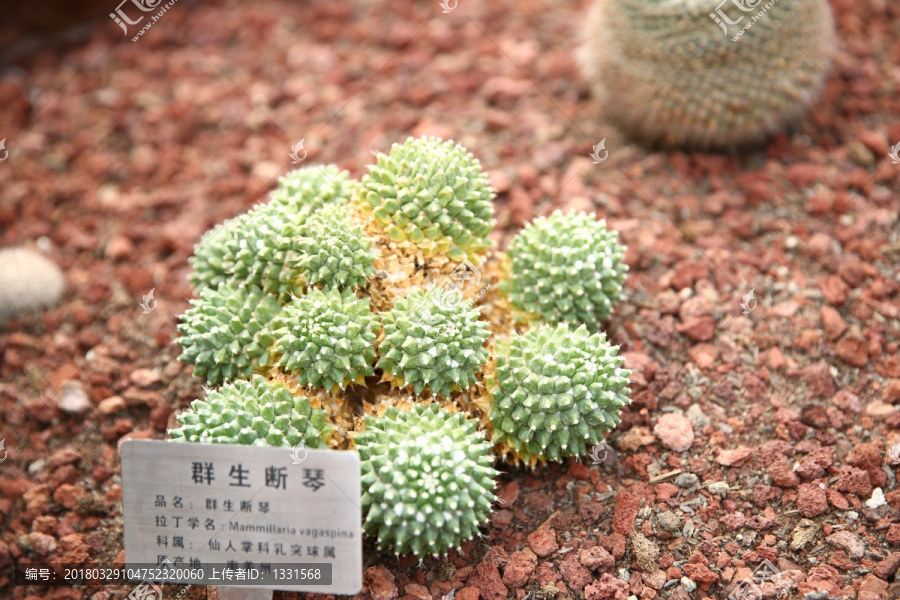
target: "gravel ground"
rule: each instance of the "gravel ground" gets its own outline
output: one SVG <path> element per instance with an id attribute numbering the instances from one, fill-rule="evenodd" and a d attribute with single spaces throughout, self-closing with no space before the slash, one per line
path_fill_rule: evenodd
<path id="1" fill-rule="evenodd" d="M 632 400 L 599 465 L 589 457 L 531 470 L 504 468 L 497 507 L 483 537 L 442 559 L 396 558 L 366 543 L 365 586 L 357 600 L 440 600 L 452 592 L 458 600 L 726 598 L 767 561 L 783 574 L 778 582 L 759 582 L 763 598 L 900 598 L 900 491 L 895 478 L 900 438 L 899 168 L 887 154 L 900 137 L 900 8 L 884 0 L 833 0 L 841 44 L 822 99 L 793 131 L 748 154 L 658 153 L 633 145 L 602 123 L 572 56 L 586 2 L 468 2 L 444 15 L 436 2 L 196 2 L 181 0 L 135 43 L 106 17 L 76 46 L 45 45 L 0 73 L 0 133 L 10 154 L 0 165 L 0 246 L 38 246 L 63 268 L 68 289 L 57 308 L 10 322 L 0 333 L 0 420 L 8 458 L 0 467 L 0 597 L 125 599 L 130 589 L 12 587 L 8 574 L 11 562 L 111 562 L 122 559 L 121 481 L 117 445 L 122 439 L 163 439 L 175 413 L 201 394 L 201 385 L 177 359 L 175 325 L 191 294 L 186 260 L 204 230 L 264 199 L 278 175 L 290 168 L 289 149 L 302 137 L 310 162 L 335 163 L 359 176 L 372 154 L 412 135 L 435 134 L 461 142 L 483 162 L 497 190 L 498 245 L 531 218 L 559 207 L 591 211 L 608 220 L 628 246 L 628 292 L 606 328 L 633 370 Z M 596 166 L 587 154 L 604 137 L 610 158 Z M 150 313 L 138 305 L 152 289 L 157 305 Z M 204 598 L 207 590 L 193 589 L 181 598 Z"/>

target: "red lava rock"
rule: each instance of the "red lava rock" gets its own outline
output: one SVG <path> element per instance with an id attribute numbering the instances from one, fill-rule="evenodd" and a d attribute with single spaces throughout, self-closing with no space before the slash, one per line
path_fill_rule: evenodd
<path id="1" fill-rule="evenodd" d="M 683 564 L 682 569 L 686 576 L 698 583 L 705 584 L 709 584 L 717 582 L 719 579 L 719 575 L 709 569 L 707 565 L 696 563 L 689 563 Z"/>
<path id="2" fill-rule="evenodd" d="M 693 442 L 694 436 L 691 422 L 685 416 L 674 413 L 666 413 L 661 416 L 653 430 L 655 435 L 659 438 L 662 444 L 666 447 L 677 452 L 682 452 L 688 450 Z"/>
<path id="3" fill-rule="evenodd" d="M 869 479 L 871 484 L 876 487 L 883 487 L 886 482 L 886 476 L 882 468 L 882 458 L 883 444 L 880 440 L 873 442 L 856 444 L 846 460 L 847 464 L 854 466 L 865 471 L 869 474 Z"/>
<path id="4" fill-rule="evenodd" d="M 415 583 L 410 583 L 405 586 L 404 590 L 406 595 L 423 600 L 432 600 L 432 596 L 427 587 L 423 585 Z"/>
<path id="5" fill-rule="evenodd" d="M 849 288 L 838 275 L 832 275 L 819 282 L 820 288 L 827 301 L 833 305 L 838 306 L 843 304 L 849 292 Z"/>
<path id="6" fill-rule="evenodd" d="M 582 589 L 592 581 L 591 572 L 581 564 L 573 553 L 570 553 L 568 557 L 561 562 L 559 566 L 560 572 L 569 587 L 573 592 L 580 593 Z"/>
<path id="7" fill-rule="evenodd" d="M 748 448 L 736 448 L 738 449 L 725 450 L 721 450 L 716 459 L 717 463 L 723 466 L 740 466 L 749 459 L 752 454 L 752 450 Z"/>
<path id="8" fill-rule="evenodd" d="M 846 323 L 840 315 L 837 310 L 827 305 L 823 305 L 820 310 L 823 328 L 831 341 L 835 340 L 841 336 L 848 327 Z"/>
<path id="9" fill-rule="evenodd" d="M 4 497 L 14 500 L 22 496 L 29 490 L 34 487 L 34 483 L 28 479 L 24 478 L 16 479 L 4 479 L 0 479 L 0 491 Z"/>
<path id="10" fill-rule="evenodd" d="M 394 576 L 383 566 L 378 565 L 367 568 L 364 574 L 364 583 L 367 590 L 372 596 L 374 600 L 392 600 L 398 597 L 398 590 L 396 585 Z"/>
<path id="11" fill-rule="evenodd" d="M 858 536 L 848 531 L 844 530 L 832 534 L 826 537 L 826 542 L 845 551 L 852 558 L 861 558 L 865 552 L 865 544 Z"/>
<path id="12" fill-rule="evenodd" d="M 512 511 L 504 509 L 494 513 L 491 518 L 491 522 L 493 526 L 499 529 L 504 529 L 510 526 L 514 515 Z"/>
<path id="13" fill-rule="evenodd" d="M 603 574 L 600 578 L 584 588 L 585 600 L 627 600 L 629 593 L 629 587 L 627 583 L 609 574 Z"/>
<path id="14" fill-rule="evenodd" d="M 467 585 L 477 588 L 479 590 L 481 598 L 485 600 L 505 600 L 509 591 L 504 584 L 496 563 L 486 557 L 477 566 L 467 581 Z"/>
<path id="15" fill-rule="evenodd" d="M 799 511 L 804 517 L 811 518 L 828 511 L 828 503 L 825 488 L 820 484 L 812 484 L 806 483 L 799 486 L 797 498 L 797 506 Z"/>
<path id="16" fill-rule="evenodd" d="M 592 570 L 599 571 L 605 571 L 613 569 L 615 565 L 615 561 L 612 555 L 604 548 L 598 546 L 588 549 L 582 550 L 580 554 L 579 559 L 582 565 Z"/>
<path id="17" fill-rule="evenodd" d="M 838 473 L 839 478 L 835 485 L 836 490 L 850 493 L 858 496 L 867 498 L 871 492 L 872 488 L 868 472 L 849 466 L 843 466 Z"/>
<path id="18" fill-rule="evenodd" d="M 152 369 L 140 368 L 135 370 L 130 374 L 130 379 L 132 383 L 141 388 L 147 388 L 153 386 L 161 381 L 161 376 L 159 372 Z"/>
<path id="19" fill-rule="evenodd" d="M 693 318 L 682 324 L 677 327 L 677 331 L 694 341 L 702 342 L 711 340 L 715 333 L 716 320 L 710 316 L 702 316 Z"/>
<path id="20" fill-rule="evenodd" d="M 841 493 L 831 489 L 827 489 L 827 495 L 828 499 L 832 506 L 833 506 L 839 510 L 846 510 L 849 508 L 850 504 L 848 500 Z"/>
<path id="21" fill-rule="evenodd" d="M 540 557 L 545 557 L 556 551 L 559 547 L 556 538 L 556 531 L 548 527 L 544 527 L 537 530 L 528 536 L 527 541 L 530 547 L 535 554 Z"/>
<path id="22" fill-rule="evenodd" d="M 823 361 L 820 361 L 807 367 L 802 370 L 802 374 L 805 381 L 810 390 L 814 395 L 822 397 L 830 397 L 835 393 L 836 388 L 830 373 L 828 364 Z"/>
<path id="23" fill-rule="evenodd" d="M 480 594 L 478 588 L 470 586 L 462 588 L 458 590 L 454 598 L 457 600 L 479 600 Z"/>
<path id="24" fill-rule="evenodd" d="M 99 402 L 96 408 L 96 413 L 103 416 L 107 416 L 115 414 L 127 408 L 126 401 L 120 396 L 116 395 L 107 398 Z"/>
<path id="25" fill-rule="evenodd" d="M 870 573 L 863 578 L 858 585 L 858 591 L 857 600 L 883 600 L 888 597 L 887 593 L 888 583 L 874 574 Z"/>
<path id="26" fill-rule="evenodd" d="M 888 544 L 895 545 L 900 545 L 900 524 L 895 523 L 890 526 L 885 536 L 885 540 Z"/>
<path id="27" fill-rule="evenodd" d="M 846 336 L 837 344 L 836 351 L 839 358 L 850 365 L 857 367 L 863 367 L 867 365 L 869 361 L 868 350 L 868 342 L 863 338 L 856 336 Z"/>
<path id="28" fill-rule="evenodd" d="M 527 582 L 536 569 L 538 561 L 536 555 L 530 549 L 526 548 L 520 551 L 516 551 L 511 554 L 509 561 L 505 567 L 502 580 L 507 587 L 515 589 L 523 587 Z"/>
<path id="29" fill-rule="evenodd" d="M 56 503 L 66 508 L 70 509 L 74 508 L 77 500 L 80 497 L 86 493 L 84 489 L 80 487 L 66 483 L 59 486 L 53 494 L 53 498 Z"/>
<path id="30" fill-rule="evenodd" d="M 872 573 L 879 578 L 889 582 L 900 567 L 900 552 L 894 552 L 876 564 L 872 569 Z"/>
<path id="31" fill-rule="evenodd" d="M 498 490 L 497 494 L 500 506 L 507 508 L 514 504 L 519 495 L 520 489 L 519 483 L 515 481 L 511 481 Z"/>
<path id="32" fill-rule="evenodd" d="M 35 531 L 29 534 L 28 539 L 33 550 L 40 556 L 48 556 L 56 552 L 58 545 L 56 538 L 47 534 Z"/>
<path id="33" fill-rule="evenodd" d="M 617 495 L 616 499 L 613 517 L 613 530 L 622 535 L 626 535 L 631 532 L 634 527 L 636 516 L 641 504 L 640 499 L 626 492 L 621 492 Z"/>
<path id="34" fill-rule="evenodd" d="M 605 549 L 617 560 L 621 559 L 625 553 L 627 541 L 623 534 L 617 532 L 607 536 L 602 534 L 597 536 L 598 544 Z"/>
<path id="35" fill-rule="evenodd" d="M 791 469 L 790 463 L 786 460 L 782 459 L 774 462 L 768 467 L 768 472 L 774 484 L 783 488 L 796 488 L 799 484 L 799 478 Z"/>

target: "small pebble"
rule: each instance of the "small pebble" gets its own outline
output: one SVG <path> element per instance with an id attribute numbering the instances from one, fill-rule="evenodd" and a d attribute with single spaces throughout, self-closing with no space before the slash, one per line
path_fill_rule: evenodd
<path id="1" fill-rule="evenodd" d="M 92 407 L 89 399 L 82 385 L 78 382 L 70 382 L 63 387 L 58 404 L 59 409 L 67 414 L 78 415 L 83 414 L 89 411 Z"/>
<path id="2" fill-rule="evenodd" d="M 689 473 L 682 473 L 676 477 L 674 481 L 677 486 L 686 489 L 692 487 L 698 483 L 699 479 L 695 474 Z"/>

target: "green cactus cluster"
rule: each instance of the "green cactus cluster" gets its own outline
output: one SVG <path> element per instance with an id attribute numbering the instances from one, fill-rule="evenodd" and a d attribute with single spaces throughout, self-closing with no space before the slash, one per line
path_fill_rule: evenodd
<path id="1" fill-rule="evenodd" d="M 521 231 L 512 242 L 508 251 L 512 270 L 509 292 L 512 303 L 523 310 L 537 315 L 541 320 L 552 323 L 585 324 L 596 330 L 599 321 L 606 321 L 620 297 L 627 272 L 624 256 L 625 248 L 618 244 L 617 234 L 607 229 L 605 221 L 598 221 L 587 213 L 567 214 L 557 211 L 549 217 L 540 217 Z"/>
<path id="2" fill-rule="evenodd" d="M 770 2 L 763 0 L 673 0 L 665 2 L 638 0 L 596 0 L 587 17 L 578 58 L 586 81 L 592 85 L 596 100 L 606 118 L 635 137 L 653 144 L 707 148 L 732 148 L 759 141 L 795 123 L 820 94 L 835 46 L 834 20 L 827 0 L 798 0 Z"/>
<path id="3" fill-rule="evenodd" d="M 364 210 L 385 227 L 385 231 L 392 240 L 409 240 L 419 246 L 427 256 L 440 253 L 452 259 L 474 254 L 488 247 L 487 235 L 492 231 L 496 222 L 493 215 L 492 191 L 477 159 L 459 145 L 430 137 L 409 139 L 403 144 L 394 144 L 389 154 L 378 154 L 376 164 L 369 167 L 369 173 L 362 178 L 361 193 L 355 198 Z"/>
<path id="4" fill-rule="evenodd" d="M 495 223 L 490 185 L 477 160 L 461 146 L 433 138 L 411 139 L 380 155 L 358 184 L 336 167 L 309 167 L 284 175 L 268 201 L 206 233 L 191 261 L 198 295 L 179 324 L 181 357 L 214 388 L 178 417 L 181 426 L 171 431 L 173 440 L 355 450 L 361 455 L 365 532 L 398 553 L 441 554 L 475 535 L 490 515 L 497 457 L 529 464 L 583 454 L 619 421 L 619 411 L 627 402 L 628 370 L 599 329 L 620 297 L 627 269 L 615 234 L 589 214 L 558 214 L 536 220 L 513 240 L 508 254 L 491 250 L 488 236 Z"/>
<path id="5" fill-rule="evenodd" d="M 496 385 L 491 416 L 495 434 L 494 442 L 507 444 L 526 460 L 533 457 L 557 460 L 565 456 L 585 454 L 590 446 L 599 442 L 604 434 L 619 423 L 619 412 L 628 402 L 628 370 L 623 369 L 624 359 L 617 355 L 617 349 L 608 343 L 604 333 L 590 334 L 584 325 L 573 330 L 566 324 L 543 325 L 512 336 L 496 349 Z"/>
<path id="6" fill-rule="evenodd" d="M 189 442 L 233 444 L 280 447 L 294 447 L 298 445 L 313 449 L 325 449 L 333 427 L 328 423 L 325 411 L 311 408 L 309 399 L 302 396 L 295 396 L 283 386 L 272 385 L 263 377 L 255 374 L 251 380 L 238 380 L 222 386 L 217 390 L 210 390 L 205 401 L 195 399 L 190 410 L 177 416 L 181 427 L 170 431 L 174 440 Z"/>
<path id="7" fill-rule="evenodd" d="M 380 358 L 377 365 L 388 374 L 395 376 L 411 387 L 417 395 L 427 389 L 446 398 L 450 397 L 453 390 L 465 388 L 477 381 L 476 374 L 487 359 L 489 352 L 482 346 L 490 335 L 487 322 L 479 320 L 479 313 L 473 309 L 471 300 L 464 299 L 455 291 L 437 287 L 428 292 L 416 289 L 405 298 L 398 299 L 393 309 L 382 316 L 385 337 L 379 348 Z"/>
<path id="8" fill-rule="evenodd" d="M 412 553 L 420 557 L 429 554 L 441 554 L 478 534 L 478 527 L 488 519 L 494 499 L 494 478 L 498 473 L 491 465 L 490 443 L 485 440 L 474 419 L 468 419 L 461 413 L 450 413 L 434 404 L 416 406 L 407 412 L 391 406 L 382 417 L 366 416 L 365 430 L 356 436 L 356 446 L 361 459 L 363 488 L 362 505 L 366 514 L 365 531 L 377 537 L 381 546 L 392 546 L 398 554 Z"/>

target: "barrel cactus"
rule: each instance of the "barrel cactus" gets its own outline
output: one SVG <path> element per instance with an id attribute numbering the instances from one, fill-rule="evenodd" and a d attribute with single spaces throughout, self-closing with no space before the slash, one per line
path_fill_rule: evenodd
<path id="1" fill-rule="evenodd" d="M 678 0 L 662 2 L 658 0 L 596 0 L 588 16 L 578 59 L 605 117 L 634 136 L 651 143 L 707 148 L 728 148 L 756 142 L 796 121 L 820 94 L 835 42 L 833 18 L 827 0 L 795 0 L 771 3 L 760 0 Z"/>
<path id="2" fill-rule="evenodd" d="M 508 285 L 511 302 L 518 308 L 547 322 L 583 323 L 596 330 L 599 321 L 606 321 L 620 297 L 627 270 L 624 260 L 624 247 L 618 244 L 617 234 L 607 229 L 605 221 L 599 221 L 585 213 L 566 214 L 557 211 L 548 218 L 540 217 L 520 232 L 511 242 L 508 254 L 511 262 L 512 278 Z"/>
<path id="3" fill-rule="evenodd" d="M 542 458 L 557 460 L 567 456 L 583 454 L 619 422 L 619 411 L 629 402 L 627 391 L 629 370 L 622 368 L 624 361 L 602 333 L 590 334 L 585 326 L 572 330 L 567 324 L 544 325 L 516 335 L 499 345 L 495 352 L 496 374 L 490 389 L 493 398 L 490 417 L 494 430 L 493 442 L 507 445 L 520 457 L 529 462 Z"/>
<path id="4" fill-rule="evenodd" d="M 479 320 L 478 312 L 473 309 L 471 300 L 464 299 L 453 290 L 438 287 L 429 292 L 418 290 L 413 292 L 406 298 L 398 300 L 393 309 L 383 315 L 384 338 L 379 347 L 380 358 L 377 365 L 402 386 L 411 386 L 417 395 L 427 389 L 449 399 L 453 390 L 467 387 L 477 381 L 476 374 L 486 361 L 488 354 L 482 343 L 489 337 L 488 324 Z"/>
<path id="5" fill-rule="evenodd" d="M 362 209 L 384 227 L 389 237 L 396 241 L 407 240 L 417 245 L 425 255 L 444 254 L 451 258 L 459 258 L 486 249 L 489 245 L 487 237 L 495 225 L 492 202 L 493 192 L 477 160 L 461 146 L 430 137 L 407 140 L 404 144 L 394 144 L 389 154 L 378 154 L 376 164 L 369 167 L 369 173 L 363 177 L 359 192 L 355 199 Z"/>
<path id="6" fill-rule="evenodd" d="M 333 427 L 328 423 L 325 411 L 312 408 L 308 398 L 293 395 L 284 387 L 270 384 L 265 378 L 257 375 L 250 380 L 238 380 L 223 386 L 217 390 L 208 390 L 206 400 L 195 400 L 189 409 L 177 416 L 180 426 L 169 431 L 174 440 L 191 442 L 294 447 L 298 445 L 312 449 L 327 448 L 327 441 Z"/>
<path id="7" fill-rule="evenodd" d="M 466 419 L 462 413 L 450 413 L 434 404 L 416 406 L 408 412 L 391 406 L 382 417 L 366 416 L 364 431 L 356 435 L 355 441 L 361 462 L 363 495 L 362 500 L 366 532 L 376 537 L 381 547 L 392 546 L 397 554 L 411 553 L 420 557 L 430 554 L 442 554 L 474 536 L 490 514 L 497 472 L 491 465 L 490 443 L 485 440 L 474 419 Z"/>
<path id="8" fill-rule="evenodd" d="M 491 250 L 488 236 L 494 224 L 491 189 L 477 160 L 458 144 L 433 138 L 410 139 L 381 155 L 358 184 L 336 167 L 307 167 L 285 175 L 268 201 L 206 233 L 191 262 L 198 295 L 180 323 L 182 357 L 214 389 L 180 416 L 171 437 L 183 441 L 314 447 L 358 451 L 361 457 L 365 531 L 396 553 L 442 554 L 477 534 L 491 512 L 497 454 L 512 462 L 532 465 L 581 453 L 618 422 L 618 411 L 627 401 L 627 372 L 599 329 L 620 296 L 627 269 L 615 234 L 589 215 L 555 215 L 535 222 L 515 239 L 508 254 Z"/>

